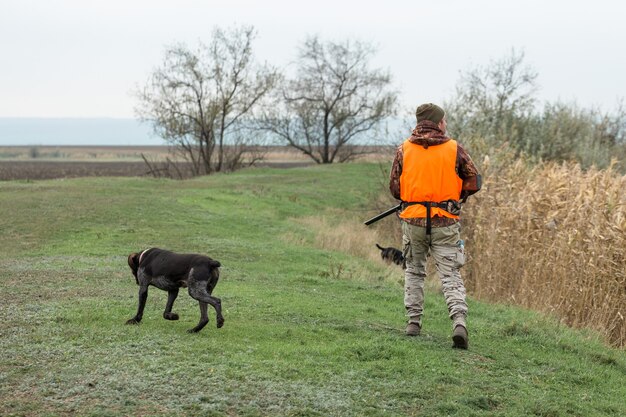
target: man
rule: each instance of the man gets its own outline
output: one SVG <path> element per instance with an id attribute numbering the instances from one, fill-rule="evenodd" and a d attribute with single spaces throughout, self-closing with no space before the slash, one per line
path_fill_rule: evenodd
<path id="1" fill-rule="evenodd" d="M 431 103 L 419 105 L 416 112 L 417 124 L 410 137 L 397 148 L 390 176 L 390 190 L 392 195 L 403 202 L 402 209 L 399 215 L 402 221 L 404 253 L 406 261 L 405 280 L 405 305 L 409 319 L 406 331 L 407 336 L 417 336 L 421 333 L 424 296 L 423 286 L 426 275 L 426 260 L 429 253 L 434 257 L 442 284 L 450 318 L 453 322 L 453 348 L 468 349 L 468 335 L 466 322 L 467 310 L 464 285 L 459 271 L 465 261 L 463 242 L 460 238 L 460 227 L 459 218 L 461 202 L 481 189 L 481 178 L 469 155 L 460 144 L 446 136 L 446 116 L 443 108 Z"/>

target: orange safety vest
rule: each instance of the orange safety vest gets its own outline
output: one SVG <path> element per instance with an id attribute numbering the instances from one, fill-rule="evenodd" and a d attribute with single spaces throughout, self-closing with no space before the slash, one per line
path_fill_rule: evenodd
<path id="1" fill-rule="evenodd" d="M 449 200 L 460 200 L 463 181 L 456 172 L 457 148 L 457 142 L 452 139 L 439 145 L 424 147 L 406 140 L 403 144 L 403 164 L 400 179 L 400 197 L 403 202 L 441 202 Z M 426 218 L 427 208 L 420 204 L 415 204 L 409 206 L 401 212 L 400 218 Z M 431 207 L 431 217 L 440 216 L 458 219 L 459 215 L 454 215 L 438 207 Z"/>

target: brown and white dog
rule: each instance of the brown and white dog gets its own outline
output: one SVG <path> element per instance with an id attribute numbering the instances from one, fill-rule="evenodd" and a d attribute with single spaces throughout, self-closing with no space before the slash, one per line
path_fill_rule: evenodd
<path id="1" fill-rule="evenodd" d="M 171 312 L 174 302 L 178 296 L 179 288 L 188 288 L 189 295 L 200 303 L 200 320 L 198 324 L 187 332 L 198 332 L 208 324 L 207 306 L 211 305 L 216 311 L 217 328 L 221 328 L 224 323 L 221 308 L 221 299 L 212 296 L 212 292 L 218 282 L 220 262 L 203 255 L 193 254 L 180 254 L 157 248 L 151 248 L 138 253 L 131 253 L 128 258 L 128 262 L 139 288 L 139 303 L 136 315 L 125 324 L 140 324 L 148 293 L 148 287 L 152 285 L 168 292 L 168 298 L 163 317 L 168 320 L 179 320 L 178 314 Z"/>

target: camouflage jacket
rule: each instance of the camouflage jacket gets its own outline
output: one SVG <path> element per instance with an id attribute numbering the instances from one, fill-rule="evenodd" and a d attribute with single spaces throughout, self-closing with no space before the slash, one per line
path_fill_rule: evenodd
<path id="1" fill-rule="evenodd" d="M 460 143 L 458 143 L 457 152 L 456 164 L 455 168 L 458 175 L 463 181 L 461 195 L 461 199 L 464 199 L 480 190 L 481 182 L 480 176 L 475 165 L 468 154 Z M 436 146 L 451 140 L 437 126 L 436 124 L 430 121 L 419 122 L 408 140 L 413 143 L 426 147 Z M 391 170 L 389 188 L 393 197 L 400 200 L 400 177 L 402 173 L 403 155 L 403 145 L 401 144 L 397 149 Z M 431 221 L 432 227 L 444 227 L 456 223 L 458 219 L 435 216 Z M 412 218 L 410 219 L 401 219 L 411 224 L 426 227 L 426 218 Z"/>

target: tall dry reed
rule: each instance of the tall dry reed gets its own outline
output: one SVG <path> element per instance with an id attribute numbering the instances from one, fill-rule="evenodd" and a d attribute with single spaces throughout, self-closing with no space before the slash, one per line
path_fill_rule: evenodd
<path id="1" fill-rule="evenodd" d="M 555 314 L 568 324 L 577 327 L 588 327 L 599 331 L 615 346 L 626 347 L 626 178 L 611 169 L 582 171 L 578 165 L 541 165 L 530 168 L 518 161 L 505 168 L 491 169 L 487 164 L 483 167 L 485 180 L 483 188 L 464 209 L 464 233 L 470 258 L 465 273 L 465 280 L 469 292 L 477 298 L 508 302 Z"/>

